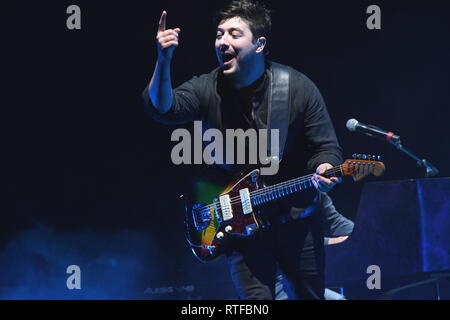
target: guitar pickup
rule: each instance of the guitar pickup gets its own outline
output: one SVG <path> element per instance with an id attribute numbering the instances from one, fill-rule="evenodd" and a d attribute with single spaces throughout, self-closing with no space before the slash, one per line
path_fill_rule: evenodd
<path id="1" fill-rule="evenodd" d="M 243 213 L 245 214 L 249 214 L 253 212 L 250 196 L 249 189 L 247 188 L 239 190 L 240 194 L 240 195 Z"/>
<path id="2" fill-rule="evenodd" d="M 221 209 L 223 220 L 224 222 L 233 218 L 233 214 L 230 197 L 227 193 L 226 195 L 219 196 L 219 198 Z"/>

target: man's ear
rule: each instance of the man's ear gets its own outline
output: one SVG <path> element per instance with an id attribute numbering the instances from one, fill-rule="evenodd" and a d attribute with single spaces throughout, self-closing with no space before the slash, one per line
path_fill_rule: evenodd
<path id="1" fill-rule="evenodd" d="M 256 48 L 256 53 L 260 53 L 263 52 L 266 44 L 266 40 L 267 41 L 265 37 L 259 37 L 256 42 L 257 50 Z"/>

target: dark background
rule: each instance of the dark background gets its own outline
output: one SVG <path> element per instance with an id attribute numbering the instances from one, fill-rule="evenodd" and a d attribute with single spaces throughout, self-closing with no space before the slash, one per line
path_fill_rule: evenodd
<path id="1" fill-rule="evenodd" d="M 173 65 L 173 84 L 177 84 L 215 68 L 213 12 L 227 1 L 170 1 L 164 4 L 153 1 L 1 1 L 0 6 L 2 115 L 3 173 L 0 236 L 0 299 L 75 298 L 113 299 L 190 298 L 235 298 L 223 260 L 207 265 L 200 264 L 190 253 L 183 234 L 183 214 L 177 202 L 178 197 L 185 189 L 192 167 L 172 165 L 170 134 L 176 127 L 155 123 L 144 114 L 141 93 L 150 79 L 155 62 L 155 38 L 158 20 L 163 9 L 168 10 L 168 28 L 181 27 L 180 45 L 176 50 Z M 424 170 L 416 166 L 415 162 L 388 144 L 347 130 L 345 126 L 347 119 L 354 118 L 395 132 L 401 136 L 405 147 L 432 162 L 440 171 L 439 177 L 449 177 L 448 107 L 450 102 L 450 53 L 448 4 L 444 1 L 285 1 L 265 1 L 273 11 L 273 38 L 270 44 L 270 59 L 289 65 L 306 74 L 317 84 L 325 99 L 346 159 L 353 153 L 381 154 L 388 169 L 381 181 L 424 178 Z M 345 216 L 355 219 L 362 185 L 347 181 L 332 192 L 336 205 Z M 80 265 L 82 272 L 82 290 L 69 291 L 66 287 L 66 267 L 72 264 Z M 66 29 L 66 7 L 75 3 L 81 8 L 82 30 Z M 366 9 L 371 3 L 381 6 L 382 30 L 368 30 Z M 208 290 L 213 282 L 215 290 Z"/>

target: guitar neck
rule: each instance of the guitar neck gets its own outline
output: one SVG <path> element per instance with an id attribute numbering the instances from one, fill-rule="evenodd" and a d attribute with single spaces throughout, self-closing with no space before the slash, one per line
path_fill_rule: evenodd
<path id="1" fill-rule="evenodd" d="M 279 199 L 284 197 L 313 187 L 314 186 L 311 179 L 314 174 L 310 174 L 305 176 L 300 177 L 280 183 L 270 186 L 256 190 L 250 193 L 252 205 L 257 206 L 274 200 Z M 344 175 L 342 169 L 342 165 L 340 165 L 329 169 L 322 174 L 322 176 L 327 178 L 336 177 L 340 177 Z"/>

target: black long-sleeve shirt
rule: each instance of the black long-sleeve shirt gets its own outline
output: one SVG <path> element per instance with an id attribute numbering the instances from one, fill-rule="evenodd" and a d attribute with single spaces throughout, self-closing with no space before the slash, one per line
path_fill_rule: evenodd
<path id="1" fill-rule="evenodd" d="M 266 71 L 262 77 L 249 87 L 237 89 L 222 74 L 221 69 L 217 68 L 209 73 L 194 77 L 173 90 L 173 103 L 170 110 L 165 113 L 159 113 L 150 100 L 147 87 L 142 94 L 147 106 L 147 110 L 156 121 L 175 124 L 201 120 L 203 125 L 203 130 L 210 128 L 218 128 L 225 134 L 225 129 L 234 129 L 241 128 L 245 130 L 252 127 L 256 129 L 267 128 L 268 105 L 271 63 L 268 61 Z M 291 103 L 288 135 L 284 150 L 284 155 L 278 176 L 280 180 L 289 179 L 312 172 L 322 163 L 329 163 L 335 166 L 342 162 L 342 151 L 339 145 L 324 101 L 318 89 L 310 79 L 300 72 L 286 66 L 290 72 L 290 99 Z"/>

